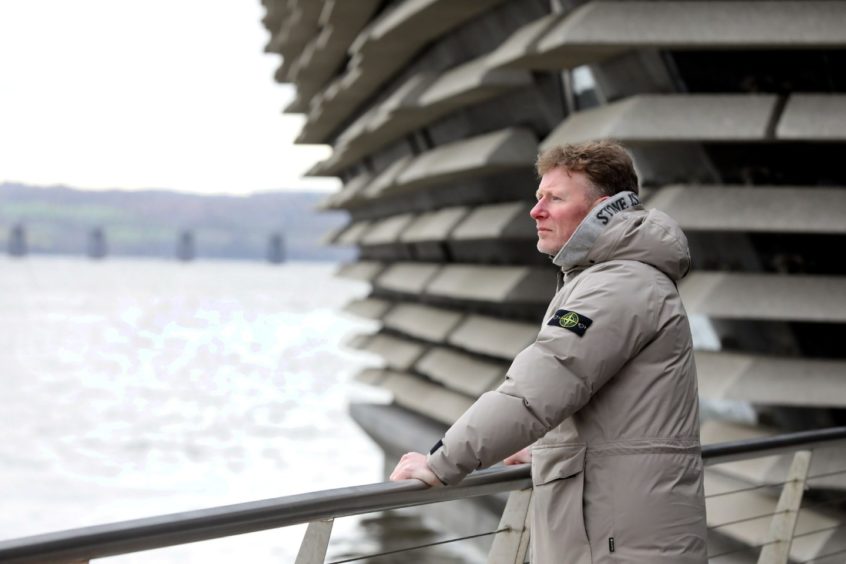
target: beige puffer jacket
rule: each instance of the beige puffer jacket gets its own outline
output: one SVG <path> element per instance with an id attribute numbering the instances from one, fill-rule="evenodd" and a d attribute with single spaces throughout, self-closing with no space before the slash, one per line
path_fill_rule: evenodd
<path id="1" fill-rule="evenodd" d="M 550 304 L 536 341 L 516 356 L 503 383 L 496 391 L 485 393 L 448 431 L 427 459 L 432 470 L 447 484 L 455 484 L 471 471 L 488 466 L 534 442 L 532 468 L 534 487 L 532 538 L 533 563 L 539 564 L 599 563 L 654 564 L 698 564 L 706 562 L 706 532 L 699 431 L 697 387 L 688 320 L 675 285 L 687 272 L 690 264 L 687 240 L 678 225 L 660 210 L 643 211 L 634 193 L 624 192 L 595 206 L 554 259 L 564 274 L 564 282 Z"/>

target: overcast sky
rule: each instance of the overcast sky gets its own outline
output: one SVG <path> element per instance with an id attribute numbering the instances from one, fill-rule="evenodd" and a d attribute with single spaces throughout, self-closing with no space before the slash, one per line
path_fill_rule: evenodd
<path id="1" fill-rule="evenodd" d="M 60 184 L 87 189 L 119 188 L 124 189 L 161 188 L 204 193 L 244 193 L 291 188 L 331 189 L 336 181 L 301 179 L 301 173 L 330 153 L 329 147 L 292 145 L 304 118 L 280 113 L 293 95 L 292 87 L 275 83 L 272 76 L 281 58 L 262 52 L 270 37 L 259 21 L 264 13 L 259 0 L 0 0 L 0 181 L 44 185 Z"/>

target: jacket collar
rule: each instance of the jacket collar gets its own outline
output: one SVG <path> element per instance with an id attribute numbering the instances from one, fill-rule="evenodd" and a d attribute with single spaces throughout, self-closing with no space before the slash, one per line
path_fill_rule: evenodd
<path id="1" fill-rule="evenodd" d="M 640 199 L 633 191 L 624 191 L 598 203 L 585 217 L 568 240 L 553 258 L 553 263 L 565 271 L 586 263 L 588 255 L 596 241 L 615 215 L 625 210 L 641 209 Z"/>

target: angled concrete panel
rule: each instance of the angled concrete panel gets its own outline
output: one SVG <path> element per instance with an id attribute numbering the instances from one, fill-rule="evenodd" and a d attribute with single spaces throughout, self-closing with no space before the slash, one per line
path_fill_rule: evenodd
<path id="1" fill-rule="evenodd" d="M 741 400 L 764 405 L 783 405 L 813 407 L 846 407 L 846 361 L 793 358 L 784 358 L 736 353 L 698 351 L 695 355 L 701 395 L 714 399 Z"/>
<path id="2" fill-rule="evenodd" d="M 361 192 L 364 197 L 371 198 L 375 198 L 397 185 L 399 175 L 409 167 L 414 160 L 413 156 L 405 156 L 394 161 L 384 170 L 373 179 Z"/>
<path id="3" fill-rule="evenodd" d="M 407 213 L 409 214 L 401 214 L 373 221 L 370 228 L 360 239 L 360 243 L 364 245 L 387 244 L 398 242 L 401 235 L 409 224 L 414 220 L 415 214 Z"/>
<path id="4" fill-rule="evenodd" d="M 373 336 L 361 349 L 378 355 L 382 357 L 388 367 L 398 370 L 409 370 L 425 351 L 426 347 L 416 342 L 390 335 L 380 333 Z"/>
<path id="5" fill-rule="evenodd" d="M 383 263 L 371 261 L 357 261 L 359 262 L 349 263 L 341 266 L 336 274 L 336 276 L 357 280 L 372 282 L 380 272 L 384 270 L 385 266 Z"/>
<path id="6" fill-rule="evenodd" d="M 302 143 L 321 143 L 392 75 L 412 58 L 417 51 L 433 39 L 504 0 L 479 0 L 472 2 L 454 2 L 450 0 L 407 0 L 395 5 L 380 16 L 359 35 L 350 47 L 351 57 L 347 72 L 336 81 L 337 87 L 322 98 L 311 110 L 297 142 Z"/>
<path id="7" fill-rule="evenodd" d="M 476 207 L 459 226 L 455 229 L 450 237 L 451 240 L 501 239 L 534 239 L 537 235 L 534 221 L 529 215 L 531 204 L 524 202 L 509 202 Z"/>
<path id="8" fill-rule="evenodd" d="M 322 2 L 294 2 L 287 18 L 282 23 L 279 29 L 277 43 L 278 51 L 284 58 L 293 62 L 308 42 L 318 32 L 318 21 L 322 7 Z"/>
<path id="9" fill-rule="evenodd" d="M 846 20 L 846 6 L 840 2 L 818 1 L 740 1 L 725 0 L 701 2 L 679 1 L 626 1 L 585 3 L 552 27 L 519 61 L 521 66 L 534 69 L 563 69 L 597 61 L 632 49 L 773 49 L 842 48 L 846 43 L 840 22 Z"/>
<path id="10" fill-rule="evenodd" d="M 371 298 L 358 299 L 351 301 L 343 307 L 344 311 L 353 315 L 363 318 L 377 320 L 381 319 L 384 315 L 392 306 L 392 302 L 383 299 L 369 297 Z"/>
<path id="11" fill-rule="evenodd" d="M 788 100 L 776 130 L 776 137 L 785 140 L 814 141 L 826 141 L 839 142 L 846 141 L 846 94 L 792 94 Z"/>
<path id="12" fill-rule="evenodd" d="M 292 67 L 291 76 L 299 84 L 300 80 L 320 85 L 324 85 L 341 66 L 345 59 L 349 48 L 355 38 L 368 22 L 380 4 L 380 0 L 361 0 L 353 2 L 342 0 L 327 0 L 323 5 L 318 22 L 320 31 L 303 50 L 296 62 Z"/>
<path id="13" fill-rule="evenodd" d="M 816 233 L 846 234 L 846 189 L 837 188 L 709 186 L 668 186 L 658 190 L 648 201 L 648 206 L 663 210 L 676 219 L 685 230 L 760 232 Z"/>
<path id="14" fill-rule="evenodd" d="M 321 204 L 322 208 L 327 209 L 339 209 L 344 207 L 349 203 L 361 197 L 361 193 L 369 186 L 374 178 L 369 174 L 363 173 L 350 180 L 337 192 L 333 194 Z"/>
<path id="15" fill-rule="evenodd" d="M 376 368 L 368 368 L 361 371 L 355 375 L 354 379 L 361 383 L 373 386 L 379 386 L 384 379 L 388 376 L 388 372 L 382 369 Z"/>
<path id="16" fill-rule="evenodd" d="M 471 396 L 476 397 L 498 385 L 504 378 L 507 364 L 486 360 L 453 350 L 441 347 L 435 347 L 428 352 L 414 365 L 417 371 L 426 375 L 447 387 L 462 392 Z"/>
<path id="17" fill-rule="evenodd" d="M 468 139 L 442 145 L 416 157 L 396 179 L 393 189 L 415 187 L 457 181 L 462 179 L 531 166 L 537 154 L 537 140 L 532 132 L 523 128 L 510 128 Z"/>
<path id="18" fill-rule="evenodd" d="M 431 263 L 411 263 L 397 262 L 385 269 L 384 273 L 375 280 L 376 285 L 386 289 L 398 292 L 413 294 L 420 294 L 441 268 L 441 264 Z"/>
<path id="19" fill-rule="evenodd" d="M 680 289 L 685 305 L 689 312 L 725 319 L 749 319 L 783 321 L 800 321 L 846 323 L 846 285 L 841 277 L 833 276 L 758 274 L 744 273 L 695 272 L 682 281 Z"/>
<path id="20" fill-rule="evenodd" d="M 468 213 L 469 208 L 461 206 L 456 207 L 444 208 L 436 211 L 423 213 L 407 228 L 400 238 L 404 242 L 410 243 L 428 241 L 443 241 L 447 239 L 452 231 Z"/>
<path id="21" fill-rule="evenodd" d="M 433 342 L 445 342 L 448 336 L 462 320 L 464 313 L 420 304 L 406 303 L 398 303 L 383 319 L 384 326 L 420 339 Z"/>
<path id="22" fill-rule="evenodd" d="M 767 130 L 777 102 L 777 97 L 773 95 L 699 94 L 683 95 L 638 95 L 609 104 L 572 114 L 543 141 L 540 149 L 546 149 L 552 146 L 605 138 L 612 138 L 625 142 L 635 143 L 688 141 L 693 142 L 736 142 L 763 141 L 767 139 Z"/>
<path id="23" fill-rule="evenodd" d="M 516 266 L 449 265 L 444 266 L 439 273 L 426 288 L 427 294 L 461 300 L 486 301 L 501 303 L 545 303 L 554 295 L 555 281 L 548 268 Z"/>
<path id="24" fill-rule="evenodd" d="M 470 351 L 495 357 L 510 360 L 525 347 L 532 343 L 537 336 L 539 330 L 536 324 L 506 320 L 480 315 L 469 315 L 455 330 L 448 338 L 448 342 L 455 346 Z"/>
<path id="25" fill-rule="evenodd" d="M 471 398 L 408 374 L 390 371 L 380 383 L 380 387 L 389 391 L 393 394 L 396 403 L 412 411 L 419 413 L 446 424 L 451 424 L 466 411 L 473 402 Z"/>
<path id="26" fill-rule="evenodd" d="M 351 335 L 343 341 L 345 347 L 357 350 L 364 350 L 368 343 L 372 340 L 373 336 L 372 334 L 360 333 Z"/>
<path id="27" fill-rule="evenodd" d="M 422 73 L 413 76 L 382 103 L 363 114 L 340 134 L 332 157 L 323 163 L 315 172 L 322 174 L 336 173 L 359 159 L 410 132 L 434 121 L 453 111 L 479 103 L 515 88 L 531 84 L 531 76 L 525 71 L 494 69 L 488 67 L 486 58 L 482 57 L 456 67 L 438 76 L 431 73 Z"/>
<path id="28" fill-rule="evenodd" d="M 371 227 L 371 222 L 367 221 L 361 221 L 349 224 L 345 230 L 335 239 L 334 243 L 338 245 L 355 245 L 359 243 L 363 237 Z"/>
<path id="29" fill-rule="evenodd" d="M 531 68 L 537 56 L 537 44 L 547 33 L 554 26 L 565 16 L 561 13 L 552 13 L 523 26 L 515 31 L 494 51 L 488 56 L 487 63 L 491 68 L 502 67 L 516 67 Z"/>
<path id="30" fill-rule="evenodd" d="M 415 104 L 422 112 L 434 117 L 438 117 L 447 111 L 483 101 L 496 94 L 532 84 L 530 72 L 520 70 L 498 69 L 492 67 L 487 57 L 481 57 L 455 67 L 438 76 L 420 95 Z M 426 121 L 434 121 L 430 118 Z"/>

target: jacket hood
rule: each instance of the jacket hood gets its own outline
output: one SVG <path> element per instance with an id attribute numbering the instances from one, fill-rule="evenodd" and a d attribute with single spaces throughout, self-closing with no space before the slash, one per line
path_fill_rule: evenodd
<path id="1" fill-rule="evenodd" d="M 686 275 L 690 267 L 690 254 L 686 237 L 677 222 L 664 212 L 654 209 L 644 210 L 637 195 L 627 190 L 597 204 L 586 216 L 570 238 L 553 258 L 553 262 L 565 272 L 577 268 L 582 268 L 610 260 L 633 260 L 648 264 L 662 271 L 674 281 L 678 281 Z"/>

